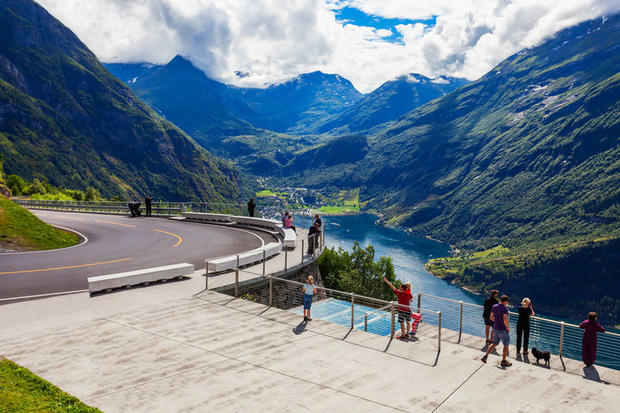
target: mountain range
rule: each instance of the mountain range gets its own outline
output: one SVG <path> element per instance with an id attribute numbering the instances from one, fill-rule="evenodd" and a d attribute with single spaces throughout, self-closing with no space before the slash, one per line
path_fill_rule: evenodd
<path id="1" fill-rule="evenodd" d="M 160 199 L 175 200 L 216 200 L 231 199 L 239 195 L 239 174 L 229 163 L 215 157 L 199 146 L 181 130 L 158 115 L 126 86 L 105 69 L 90 50 L 67 28 L 32 0 L 3 0 L 0 6 L 0 114 L 0 152 L 4 155 L 6 172 L 30 179 L 39 178 L 58 186 L 82 189 L 92 185 L 105 196 L 141 197 L 148 192 Z"/>
<path id="2" fill-rule="evenodd" d="M 262 174 L 275 172 L 288 162 L 294 152 L 308 148 L 322 141 L 318 134 L 336 135 L 374 127 L 382 123 L 395 120 L 405 113 L 431 100 L 441 96 L 467 83 L 465 79 L 442 77 L 431 79 L 414 73 L 389 81 L 368 95 L 363 95 L 346 79 L 338 75 L 319 72 L 306 73 L 284 82 L 268 85 L 264 88 L 243 88 L 226 85 L 211 79 L 184 57 L 176 56 L 167 65 L 109 63 L 105 66 L 161 114 L 181 128 L 202 145 L 222 156 L 235 159 L 252 172 Z"/>

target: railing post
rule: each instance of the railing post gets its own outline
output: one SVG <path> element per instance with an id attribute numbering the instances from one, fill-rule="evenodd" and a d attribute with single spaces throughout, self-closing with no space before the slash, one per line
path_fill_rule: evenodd
<path id="1" fill-rule="evenodd" d="M 205 290 L 208 290 L 208 279 L 209 271 L 208 264 L 209 264 L 207 261 L 206 265 L 205 282 Z"/>
<path id="2" fill-rule="evenodd" d="M 262 273 L 264 277 L 266 274 L 266 252 L 267 251 L 263 250 L 263 256 L 262 269 Z"/>
<path id="3" fill-rule="evenodd" d="M 441 339 L 442 321 L 442 314 L 440 310 L 438 313 L 438 351 L 442 350 L 441 349 Z"/>
<path id="4" fill-rule="evenodd" d="M 304 262 L 305 248 L 305 243 L 303 238 L 301 241 L 301 262 L 302 266 Z"/>
<path id="5" fill-rule="evenodd" d="M 273 289 L 272 278 L 270 275 L 269 280 L 269 297 L 268 302 L 270 308 L 272 305 Z"/>
<path id="6" fill-rule="evenodd" d="M 459 337 L 458 341 L 460 344 L 462 334 L 463 316 L 463 301 L 460 301 L 460 307 L 459 326 Z"/>
<path id="7" fill-rule="evenodd" d="M 351 292 L 351 329 L 355 328 L 354 327 L 354 317 L 355 299 L 354 301 L 355 296 L 353 292 Z"/>
<path id="8" fill-rule="evenodd" d="M 286 248 L 285 251 L 285 273 L 287 273 L 288 267 L 288 248 Z"/>
<path id="9" fill-rule="evenodd" d="M 563 349 L 563 342 L 564 334 L 565 322 L 563 321 L 562 320 L 561 325 L 560 339 L 559 352 L 559 356 L 562 357 Z"/>
<path id="10" fill-rule="evenodd" d="M 417 296 L 417 313 L 420 313 L 421 305 L 421 293 L 418 293 Z"/>
<path id="11" fill-rule="evenodd" d="M 238 292 L 239 286 L 239 255 L 236 256 L 236 261 L 235 280 L 235 296 L 237 299 L 238 295 L 239 291 Z"/>
<path id="12" fill-rule="evenodd" d="M 368 330 L 368 313 L 365 313 L 364 318 L 364 331 L 367 332 Z"/>
<path id="13" fill-rule="evenodd" d="M 395 330 L 395 305 L 392 301 L 391 306 L 391 322 L 390 337 L 393 338 Z"/>

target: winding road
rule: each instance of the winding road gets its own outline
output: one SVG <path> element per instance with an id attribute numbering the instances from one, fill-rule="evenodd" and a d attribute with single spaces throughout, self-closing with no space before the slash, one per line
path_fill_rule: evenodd
<path id="1" fill-rule="evenodd" d="M 0 254 L 0 305 L 3 299 L 82 290 L 88 288 L 87 277 L 184 262 L 192 263 L 198 269 L 205 269 L 205 259 L 234 254 L 260 247 L 264 243 L 274 242 L 275 238 L 268 233 L 247 229 L 180 221 L 162 218 L 132 218 L 124 216 L 48 211 L 31 211 L 45 222 L 79 232 L 87 239 L 77 246 L 57 250 Z"/>

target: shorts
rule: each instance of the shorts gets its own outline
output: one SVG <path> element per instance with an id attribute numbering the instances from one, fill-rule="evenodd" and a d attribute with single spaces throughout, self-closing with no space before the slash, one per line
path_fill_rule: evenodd
<path id="1" fill-rule="evenodd" d="M 406 322 L 410 322 L 411 318 L 411 313 L 410 311 L 406 311 L 398 310 L 398 321 L 399 323 Z"/>
<path id="2" fill-rule="evenodd" d="M 304 310 L 309 310 L 311 307 L 313 296 L 312 294 L 304 294 L 303 302 Z"/>
<path id="3" fill-rule="evenodd" d="M 494 329 L 494 331 L 493 344 L 497 346 L 500 342 L 501 341 L 504 346 L 508 346 L 510 343 L 510 333 L 505 330 L 498 330 Z"/>
<path id="4" fill-rule="evenodd" d="M 484 322 L 486 326 L 491 326 L 491 328 L 494 324 L 494 322 L 489 318 L 484 318 Z"/>

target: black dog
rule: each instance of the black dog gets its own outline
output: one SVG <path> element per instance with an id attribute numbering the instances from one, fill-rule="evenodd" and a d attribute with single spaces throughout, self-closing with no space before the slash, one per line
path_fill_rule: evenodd
<path id="1" fill-rule="evenodd" d="M 540 351 L 536 348 L 532 348 L 531 350 L 532 354 L 536 359 L 536 363 L 539 363 L 539 360 L 542 359 L 545 361 L 545 365 L 549 366 L 550 358 L 550 352 L 548 351 Z"/>

